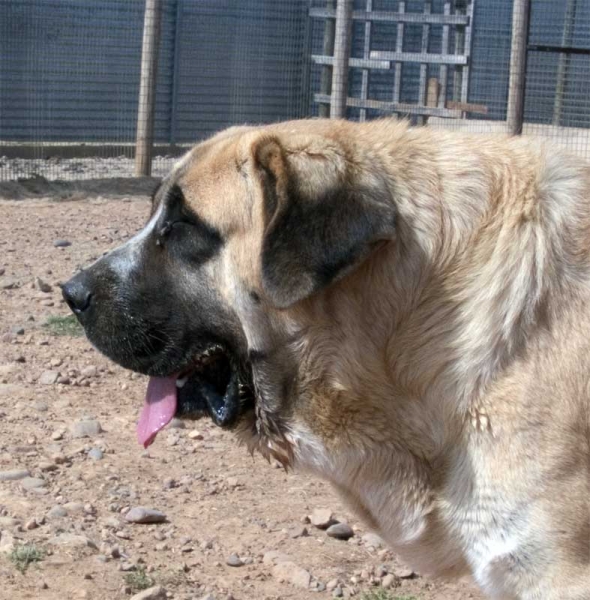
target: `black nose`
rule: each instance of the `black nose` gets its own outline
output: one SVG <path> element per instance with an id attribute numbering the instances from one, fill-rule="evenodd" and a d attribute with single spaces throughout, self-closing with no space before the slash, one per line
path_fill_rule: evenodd
<path id="1" fill-rule="evenodd" d="M 77 314 L 83 313 L 90 307 L 92 300 L 92 293 L 90 279 L 83 270 L 62 286 L 62 293 L 65 300 L 73 312 Z"/>

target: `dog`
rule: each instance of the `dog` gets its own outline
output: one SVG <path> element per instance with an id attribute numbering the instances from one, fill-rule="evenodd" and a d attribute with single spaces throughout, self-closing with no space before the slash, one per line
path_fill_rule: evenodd
<path id="1" fill-rule="evenodd" d="M 534 139 L 474 136 L 438 131 L 390 119 L 361 123 L 319 119 L 229 129 L 194 147 L 162 182 L 154 196 L 149 221 L 139 234 L 77 274 L 63 286 L 63 295 L 97 349 L 122 366 L 150 376 L 145 405 L 138 421 L 138 442 L 147 446 L 173 417 L 197 418 L 208 414 L 216 424 L 232 430 L 251 450 L 329 480 L 351 508 L 418 572 L 447 578 L 470 574 L 488 597 L 505 600 L 590 600 L 590 166 Z"/>

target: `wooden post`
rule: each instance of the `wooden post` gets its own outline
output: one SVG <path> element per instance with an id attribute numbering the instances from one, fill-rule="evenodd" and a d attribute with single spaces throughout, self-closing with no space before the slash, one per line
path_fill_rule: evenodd
<path id="1" fill-rule="evenodd" d="M 394 78 L 393 101 L 396 104 L 400 102 L 401 92 L 402 73 L 403 63 L 401 62 L 396 62 L 395 65 Z M 396 46 L 396 53 L 400 53 L 403 52 L 404 31 L 404 22 L 397 23 Z M 405 1 L 400 0 L 398 7 L 398 14 L 405 14 Z"/>
<path id="2" fill-rule="evenodd" d="M 146 0 L 145 9 L 143 39 L 137 125 L 135 165 L 135 176 L 149 176 L 151 172 L 151 157 L 153 145 L 153 129 L 158 50 L 160 31 L 161 9 L 161 0 Z"/>
<path id="3" fill-rule="evenodd" d="M 346 114 L 346 105 L 348 94 L 348 64 L 350 53 L 352 26 L 352 16 L 353 0 L 337 0 L 335 32 L 334 57 L 334 62 L 332 78 L 332 91 L 330 111 L 330 117 L 333 119 L 345 118 Z"/>
<path id="4" fill-rule="evenodd" d="M 365 21 L 364 34 L 363 58 L 370 59 L 372 24 L 370 20 Z M 369 77 L 370 73 L 369 69 L 363 69 L 362 72 L 361 95 L 361 99 L 365 101 L 368 99 L 369 81 Z M 365 122 L 367 115 L 367 108 L 361 108 L 359 122 Z M 373 0 L 366 0 L 365 11 L 371 14 L 373 5 Z"/>
<path id="5" fill-rule="evenodd" d="M 525 84 L 528 35 L 529 28 L 530 0 L 514 0 L 512 24 L 512 37 L 510 67 L 507 113 L 507 123 L 509 131 L 514 135 L 518 135 L 522 133 L 523 120 L 524 116 Z"/>
<path id="6" fill-rule="evenodd" d="M 333 56 L 334 51 L 335 29 L 335 19 L 327 18 L 325 21 L 325 25 L 323 43 L 323 49 L 322 54 L 325 56 Z M 331 91 L 332 75 L 332 67 L 329 65 L 323 65 L 321 68 L 320 83 L 320 94 L 326 95 L 330 95 Z M 330 105 L 322 103 L 319 106 L 319 116 L 325 118 L 329 118 L 330 114 Z M 326 0 L 326 8 L 330 10 L 334 9 L 336 5 L 334 0 Z"/>
<path id="7" fill-rule="evenodd" d="M 439 95 L 440 91 L 440 85 L 438 79 L 435 77 L 428 79 L 427 93 L 426 98 L 426 106 L 431 107 L 437 107 Z"/>

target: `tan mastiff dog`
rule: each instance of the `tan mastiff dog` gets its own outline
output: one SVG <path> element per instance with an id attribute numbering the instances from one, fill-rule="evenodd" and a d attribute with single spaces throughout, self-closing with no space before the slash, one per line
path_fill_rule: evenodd
<path id="1" fill-rule="evenodd" d="M 590 600 L 590 167 L 535 140 L 460 136 L 385 120 L 363 124 L 314 120 L 230 129 L 195 147 L 163 182 L 154 197 L 151 218 L 141 233 L 65 283 L 63 294 L 97 348 L 123 366 L 151 376 L 138 428 L 139 441 L 147 446 L 174 415 L 191 418 L 209 414 L 218 425 L 231 428 L 252 449 L 329 480 L 355 511 L 419 572 L 448 577 L 470 574 L 490 598 L 506 600 Z"/>

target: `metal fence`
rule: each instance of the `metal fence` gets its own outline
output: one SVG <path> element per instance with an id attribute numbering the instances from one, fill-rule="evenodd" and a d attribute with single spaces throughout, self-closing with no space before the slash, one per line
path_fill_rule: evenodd
<path id="1" fill-rule="evenodd" d="M 127 176 L 150 169 L 159 176 L 188 145 L 224 127 L 242 122 L 261 123 L 308 116 L 339 117 L 362 120 L 393 114 L 410 119 L 414 124 L 476 132 L 519 133 L 549 137 L 579 154 L 590 158 L 590 0 L 0 0 L 0 180 L 40 176 L 50 179 L 70 179 Z"/>

